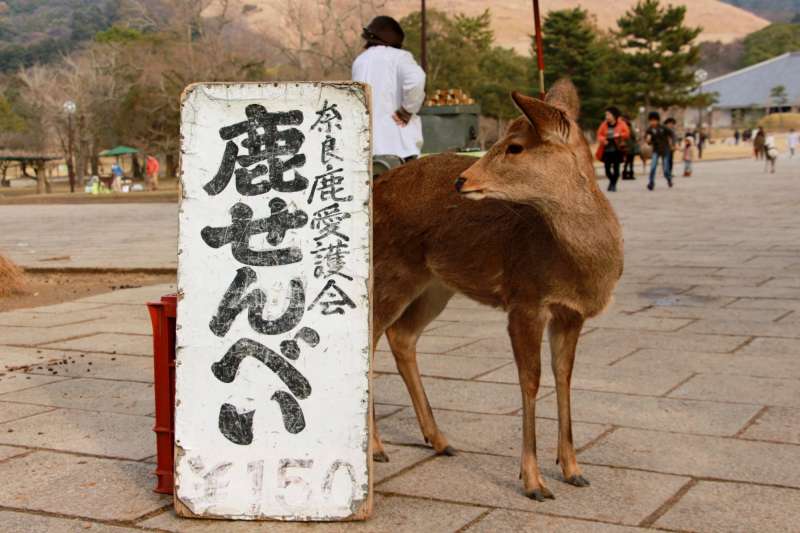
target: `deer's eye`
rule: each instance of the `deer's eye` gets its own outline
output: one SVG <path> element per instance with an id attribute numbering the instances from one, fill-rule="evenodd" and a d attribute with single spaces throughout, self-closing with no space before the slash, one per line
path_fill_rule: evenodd
<path id="1" fill-rule="evenodd" d="M 507 154 L 517 154 L 522 153 L 524 149 L 522 145 L 516 144 L 509 144 L 506 151 Z"/>

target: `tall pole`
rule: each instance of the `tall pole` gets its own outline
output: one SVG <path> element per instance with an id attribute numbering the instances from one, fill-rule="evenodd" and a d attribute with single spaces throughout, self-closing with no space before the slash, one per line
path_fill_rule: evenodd
<path id="1" fill-rule="evenodd" d="M 534 19 L 535 31 L 536 52 L 537 58 L 539 82 L 539 92 L 541 100 L 545 98 L 544 69 L 543 48 L 539 4 L 538 0 L 533 0 Z"/>
<path id="2" fill-rule="evenodd" d="M 420 31 L 421 39 L 420 45 L 421 67 L 427 74 L 427 33 L 426 10 L 426 4 L 425 0 L 421 0 L 421 33 Z"/>
<path id="3" fill-rule="evenodd" d="M 67 159 L 69 186 L 71 193 L 75 192 L 75 173 L 74 150 L 74 141 L 73 118 L 71 112 L 68 115 L 68 161 Z"/>

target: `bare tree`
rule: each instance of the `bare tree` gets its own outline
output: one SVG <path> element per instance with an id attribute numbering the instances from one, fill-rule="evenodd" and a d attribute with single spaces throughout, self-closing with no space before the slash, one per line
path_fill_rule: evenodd
<path id="1" fill-rule="evenodd" d="M 304 79 L 328 79 L 332 77 L 349 78 L 352 61 L 360 51 L 361 45 L 360 36 L 363 26 L 385 6 L 386 1 L 374 0 L 285 0 L 285 29 L 276 45 L 291 67 Z"/>

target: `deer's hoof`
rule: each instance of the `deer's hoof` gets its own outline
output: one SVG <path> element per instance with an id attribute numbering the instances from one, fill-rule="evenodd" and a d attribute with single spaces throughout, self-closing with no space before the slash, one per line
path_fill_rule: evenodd
<path id="1" fill-rule="evenodd" d="M 549 489 L 545 487 L 541 487 L 540 489 L 535 489 L 526 491 L 525 495 L 529 498 L 539 502 L 543 502 L 547 499 L 555 499 L 554 495 Z"/>
<path id="2" fill-rule="evenodd" d="M 442 450 L 435 453 L 438 455 L 443 456 L 456 456 L 457 454 L 456 450 L 453 447 L 449 445 Z"/>
<path id="3" fill-rule="evenodd" d="M 385 463 L 389 462 L 389 458 L 387 454 L 384 451 L 373 453 L 373 460 L 376 462 Z"/>
<path id="4" fill-rule="evenodd" d="M 574 475 L 567 479 L 566 480 L 567 483 L 578 487 L 585 487 L 590 485 L 590 482 L 586 478 L 581 475 Z"/>

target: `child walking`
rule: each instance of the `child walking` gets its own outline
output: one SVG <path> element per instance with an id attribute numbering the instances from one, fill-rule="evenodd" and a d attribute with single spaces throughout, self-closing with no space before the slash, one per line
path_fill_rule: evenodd
<path id="1" fill-rule="evenodd" d="M 692 174 L 693 152 L 693 137 L 689 135 L 684 137 L 683 147 L 684 177 L 690 177 Z"/>

